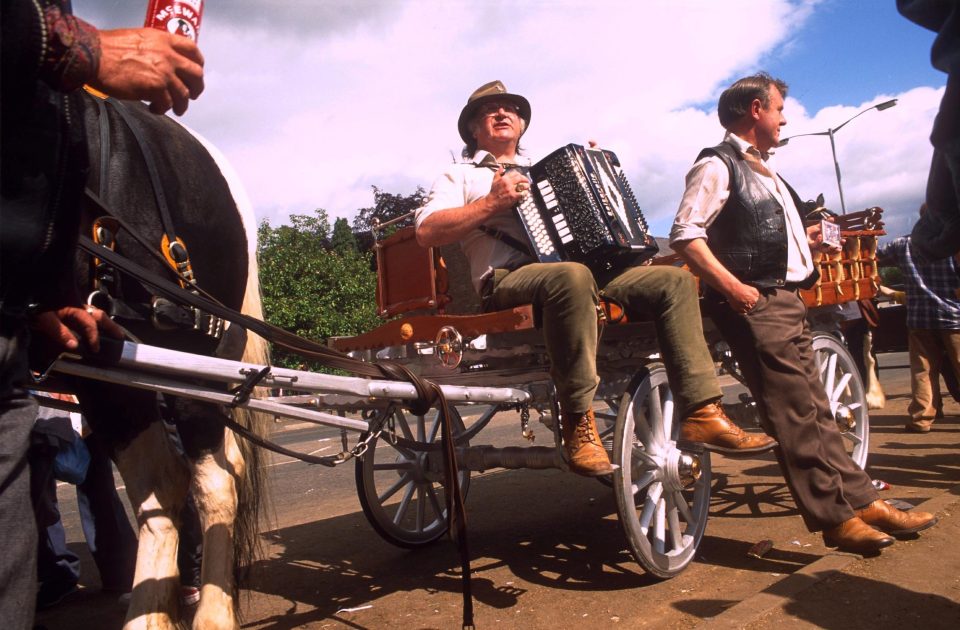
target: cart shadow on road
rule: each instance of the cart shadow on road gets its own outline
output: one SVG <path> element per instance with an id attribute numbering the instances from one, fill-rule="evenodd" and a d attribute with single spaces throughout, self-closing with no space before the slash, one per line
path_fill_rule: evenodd
<path id="1" fill-rule="evenodd" d="M 645 574 L 630 555 L 619 523 L 611 490 L 597 482 L 557 471 L 504 471 L 474 478 L 467 503 L 469 540 L 474 574 L 474 597 L 479 604 L 502 610 L 515 607 L 529 588 L 540 587 L 571 592 L 604 592 L 654 588 L 661 583 Z M 396 594 L 412 593 L 418 608 L 434 606 L 437 594 L 460 594 L 461 580 L 456 550 L 448 539 L 418 550 L 402 550 L 380 539 L 360 511 L 275 530 L 264 535 L 272 553 L 253 568 L 250 590 L 287 603 L 271 606 L 272 614 L 253 623 L 257 628 L 291 628 L 330 619 L 345 623 L 338 611 L 370 605 Z M 774 460 L 769 456 L 736 465 L 736 470 L 714 472 L 710 516 L 748 523 L 750 519 L 796 518 L 798 513 Z M 940 444 L 945 453 L 926 453 L 924 436 L 911 436 L 902 443 L 877 441 L 879 449 L 871 455 L 869 471 L 895 487 L 883 498 L 900 498 L 916 503 L 930 491 L 948 488 L 960 481 L 955 450 Z M 816 560 L 822 554 L 776 548 L 759 560 L 745 554 L 753 541 L 707 531 L 696 563 L 762 573 L 789 573 Z M 729 603 L 710 601 L 683 603 L 700 617 L 715 614 Z M 902 416 L 878 418 L 877 435 L 903 423 Z"/>
<path id="2" fill-rule="evenodd" d="M 799 513 L 784 481 L 780 480 L 772 481 L 768 477 L 779 475 L 779 469 L 775 463 L 771 465 L 746 470 L 739 473 L 735 477 L 740 483 L 732 483 L 730 475 L 723 473 L 715 473 L 711 489 L 710 517 L 751 518 L 776 517 L 798 515 Z M 756 480 L 756 476 L 762 476 L 763 480 Z"/>
<path id="3" fill-rule="evenodd" d="M 643 572 L 630 555 L 616 514 L 612 491 L 598 482 L 553 471 L 511 471 L 472 480 L 468 502 L 467 522 L 473 574 L 473 594 L 477 603 L 497 609 L 512 609 L 531 586 L 571 591 L 605 592 L 641 588 L 661 583 Z M 342 621 L 337 611 L 369 605 L 397 593 L 413 593 L 424 609 L 433 605 L 435 593 L 460 594 L 462 584 L 456 547 L 446 538 L 418 550 L 399 549 L 379 538 L 360 511 L 275 530 L 263 535 L 269 546 L 269 557 L 255 563 L 248 588 L 255 594 L 285 600 L 288 604 L 270 606 L 277 614 L 267 618 L 249 619 L 258 628 L 292 628 L 332 618 Z"/>

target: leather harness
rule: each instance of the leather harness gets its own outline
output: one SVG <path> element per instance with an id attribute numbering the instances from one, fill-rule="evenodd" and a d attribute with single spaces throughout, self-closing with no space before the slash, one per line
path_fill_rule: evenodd
<path id="1" fill-rule="evenodd" d="M 440 412 L 442 439 L 439 443 L 419 443 L 400 436 L 391 437 L 398 444 L 419 450 L 440 451 L 442 458 L 446 507 L 449 520 L 449 531 L 458 548 L 462 570 L 463 610 L 463 628 L 473 628 L 473 610 L 470 563 L 466 532 L 465 507 L 457 473 L 456 448 L 448 404 L 438 384 L 419 378 L 402 364 L 391 362 L 368 363 L 226 307 L 197 285 L 185 244 L 176 235 L 154 157 L 137 125 L 119 100 L 94 96 L 100 115 L 101 163 L 99 196 L 87 187 L 85 196 L 103 215 L 94 222 L 93 237 L 79 236 L 78 248 L 94 258 L 94 289 L 87 301 L 91 304 L 101 300 L 110 316 L 142 318 L 143 306 L 125 304 L 109 295 L 109 288 L 117 286 L 119 270 L 157 292 L 149 308 L 154 325 L 165 315 L 177 323 L 186 324 L 191 318 L 195 329 L 202 330 L 201 321 L 209 321 L 205 332 L 218 339 L 222 334 L 224 319 L 257 334 L 269 341 L 322 364 L 371 378 L 386 378 L 411 382 L 420 397 L 405 404 L 414 415 L 423 415 L 436 405 Z M 114 107 L 131 131 L 143 154 L 153 188 L 163 227 L 160 252 L 102 201 L 106 191 L 106 174 L 109 163 L 109 121 L 106 108 L 107 102 Z M 115 252 L 115 235 L 122 228 L 155 257 L 159 257 L 176 275 L 176 284 Z M 336 465 L 332 458 L 299 453 L 263 439 L 232 419 L 223 417 L 224 425 L 256 445 L 311 463 L 329 466 Z M 251 375 L 234 390 L 234 405 L 245 403 L 254 388 L 270 371 L 269 366 Z M 115 344 L 103 343 L 101 356 Z"/>

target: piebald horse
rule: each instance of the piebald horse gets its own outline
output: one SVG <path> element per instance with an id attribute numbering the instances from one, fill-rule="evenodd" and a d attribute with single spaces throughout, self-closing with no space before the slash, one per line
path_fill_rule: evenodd
<path id="1" fill-rule="evenodd" d="M 157 394 L 85 380 L 77 385 L 81 408 L 92 428 L 106 438 L 136 515 L 139 543 L 135 580 L 124 628 L 173 628 L 179 625 L 178 516 L 188 491 L 193 491 L 204 531 L 201 599 L 193 621 L 194 628 L 238 628 L 237 599 L 239 570 L 250 564 L 256 549 L 263 468 L 254 449 L 239 441 L 218 419 L 229 411 L 219 406 L 178 399 L 166 400 L 177 422 L 187 462 L 174 450 L 160 417 Z M 225 161 L 214 148 L 171 118 L 150 114 L 141 103 L 120 102 L 87 95 L 84 116 L 90 152 L 89 190 L 101 200 L 86 203 L 81 230 L 133 261 L 170 280 L 173 272 L 157 254 L 164 243 L 183 242 L 190 262 L 183 266 L 179 248 L 171 256 L 181 264 L 181 274 L 225 305 L 262 320 L 256 258 L 256 232 L 250 204 Z M 89 302 L 108 311 L 134 338 L 145 343 L 267 365 L 267 346 L 259 337 L 230 325 L 220 337 L 193 328 L 195 321 L 215 331 L 219 323 L 153 297 L 149 288 L 80 254 L 78 280 L 90 295 Z M 265 420 L 242 410 L 232 410 L 234 420 L 262 434 Z M 115 217 L 102 219 L 106 207 Z"/>

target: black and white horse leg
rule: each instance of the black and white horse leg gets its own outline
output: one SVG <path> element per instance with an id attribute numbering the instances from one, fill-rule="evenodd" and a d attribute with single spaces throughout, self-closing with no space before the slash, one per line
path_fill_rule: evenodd
<path id="1" fill-rule="evenodd" d="M 198 510 L 203 536 L 202 584 L 200 601 L 193 623 L 194 628 L 231 630 L 239 627 L 236 612 L 236 592 L 234 546 L 234 529 L 237 513 L 239 480 L 244 476 L 244 462 L 231 432 L 225 430 L 217 417 L 220 411 L 217 407 L 178 400 L 174 405 L 180 434 L 192 468 L 191 490 Z"/>
<path id="2" fill-rule="evenodd" d="M 132 594 L 124 626 L 124 630 L 155 629 L 165 630 L 178 627 L 178 605 L 179 581 L 176 557 L 178 545 L 178 521 L 189 483 L 189 470 L 183 458 L 176 452 L 157 411 L 155 394 L 92 384 L 81 396 L 82 409 L 95 430 L 111 440 L 109 447 L 122 478 L 137 521 L 138 549 Z"/>

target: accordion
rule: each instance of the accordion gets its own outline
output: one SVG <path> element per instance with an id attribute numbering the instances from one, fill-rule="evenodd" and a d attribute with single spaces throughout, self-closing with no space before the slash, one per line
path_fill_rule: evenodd
<path id="1" fill-rule="evenodd" d="M 568 144 L 552 153 L 531 167 L 529 174 L 532 181 L 531 194 L 517 205 L 516 210 L 534 255 L 541 262 L 573 261 L 585 264 L 594 274 L 638 264 L 658 253 L 657 241 L 649 235 L 647 225 L 616 155 L 609 151 Z"/>

